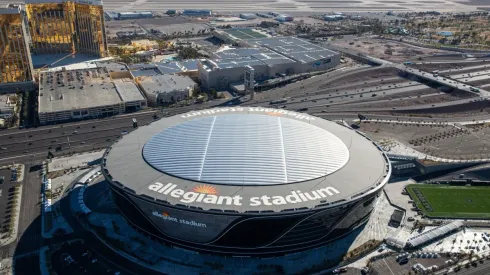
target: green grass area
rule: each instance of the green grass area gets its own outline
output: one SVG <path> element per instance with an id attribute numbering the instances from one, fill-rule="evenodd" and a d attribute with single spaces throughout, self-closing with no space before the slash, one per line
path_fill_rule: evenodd
<path id="1" fill-rule="evenodd" d="M 426 216 L 436 218 L 490 218 L 490 187 L 460 186 L 438 185 L 413 184 L 407 186 L 406 189 L 418 207 Z"/>

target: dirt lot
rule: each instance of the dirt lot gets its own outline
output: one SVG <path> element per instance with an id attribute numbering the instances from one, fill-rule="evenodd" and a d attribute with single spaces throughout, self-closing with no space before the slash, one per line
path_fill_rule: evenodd
<path id="1" fill-rule="evenodd" d="M 341 40 L 333 41 L 332 44 L 342 47 L 349 48 L 370 55 L 394 62 L 413 61 L 422 56 L 432 55 L 432 54 L 444 52 L 444 51 L 413 46 L 406 44 L 387 40 L 367 38 L 358 38 L 358 41 L 350 40 Z M 354 43 L 351 46 L 350 43 Z M 390 50 L 392 54 L 389 54 Z"/>
<path id="2" fill-rule="evenodd" d="M 463 159 L 490 158 L 490 128 L 488 124 L 482 127 L 465 128 L 467 127 L 441 126 L 415 125 L 388 123 L 365 122 L 360 125 L 360 130 L 376 140 L 380 140 L 393 139 L 405 144 L 421 152 L 434 156 L 445 158 L 459 158 Z"/>

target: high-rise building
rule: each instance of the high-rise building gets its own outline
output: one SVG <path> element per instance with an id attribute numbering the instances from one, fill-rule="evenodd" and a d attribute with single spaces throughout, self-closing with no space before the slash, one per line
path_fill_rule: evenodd
<path id="1" fill-rule="evenodd" d="M 27 34 L 23 18 L 19 8 L 0 8 L 0 85 L 7 84 L 13 84 L 21 82 L 27 82 L 32 80 L 32 64 L 27 39 Z"/>
<path id="2" fill-rule="evenodd" d="M 81 53 L 88 54 L 100 57 L 104 57 L 108 55 L 102 2 L 98 0 L 75 0 L 71 1 L 57 0 L 27 0 L 25 8 L 27 15 L 31 37 L 33 52 L 37 54 L 66 53 Z"/>

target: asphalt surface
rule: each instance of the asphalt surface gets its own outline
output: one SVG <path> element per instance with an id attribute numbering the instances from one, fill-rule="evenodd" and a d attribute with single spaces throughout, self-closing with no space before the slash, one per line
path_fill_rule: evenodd
<path id="1" fill-rule="evenodd" d="M 478 262 L 476 266 L 471 266 L 467 268 L 463 267 L 457 272 L 450 273 L 450 274 L 465 275 L 486 275 L 490 274 L 490 260 L 486 259 L 483 263 Z M 442 273 L 438 272 L 437 274 L 444 274 L 442 271 Z"/>
<path id="2" fill-rule="evenodd" d="M 116 267 L 122 272 L 126 274 L 137 274 L 158 275 L 162 275 L 162 273 L 157 272 L 142 266 L 135 264 L 105 245 L 91 232 L 85 230 L 86 224 L 72 213 L 69 200 L 71 193 L 65 193 L 65 196 L 57 203 L 60 203 L 62 215 L 74 231 L 74 232 L 68 236 L 73 239 L 83 239 L 87 247 L 90 247 L 94 257 L 102 259 L 107 266 Z"/>
<path id="3" fill-rule="evenodd" d="M 104 245 L 93 235 L 84 230 L 80 220 L 73 216 L 66 198 L 61 200 L 62 214 L 75 232 L 72 234 L 47 240 L 41 239 L 40 198 L 40 173 L 38 169 L 41 161 L 47 157 L 48 151 L 58 156 L 104 148 L 111 144 L 126 131 L 133 131 L 132 119 L 136 117 L 139 126 L 152 122 L 155 114 L 159 117 L 174 115 L 194 110 L 233 105 L 270 107 L 269 101 L 283 97 L 291 97 L 287 102 L 276 107 L 286 106 L 289 111 L 308 107 L 308 113 L 329 119 L 358 119 L 358 112 L 368 112 L 374 110 L 388 110 L 392 108 L 358 108 L 361 102 L 379 103 L 388 102 L 390 97 L 408 99 L 408 95 L 419 94 L 423 96 L 435 96 L 439 93 L 434 89 L 413 81 L 387 74 L 376 75 L 380 68 L 359 67 L 346 71 L 335 71 L 328 74 L 328 82 L 335 82 L 335 85 L 321 84 L 326 76 L 321 76 L 288 85 L 290 89 L 266 91 L 258 94 L 253 101 L 247 96 L 230 100 L 215 100 L 205 103 L 164 109 L 164 112 L 149 110 L 107 118 L 82 121 L 54 125 L 40 126 L 36 128 L 0 130 L 0 164 L 26 163 L 26 171 L 23 188 L 18 242 L 0 248 L 0 258 L 15 256 L 22 258 L 17 263 L 19 274 L 37 274 L 39 266 L 36 262 L 36 257 L 22 257 L 27 254 L 36 251 L 43 245 L 54 244 L 77 238 L 84 239 L 88 247 L 92 248 L 94 254 L 108 266 L 120 267 L 127 274 L 159 274 L 146 268 L 135 265 Z M 490 115 L 479 114 L 454 117 L 405 117 L 398 115 L 375 115 L 362 113 L 369 119 L 402 120 L 432 122 L 464 122 L 490 119 Z M 461 274 L 488 274 L 489 262 L 470 269 Z M 460 104 L 474 99 L 462 99 L 453 101 L 438 103 L 443 105 Z M 365 79 L 356 79 L 356 74 L 366 74 Z M 427 104 L 416 108 L 431 108 L 433 104 Z M 352 75 L 352 82 L 344 78 Z M 369 73 L 374 73 L 374 77 L 370 79 Z M 319 82 L 317 86 L 308 83 Z M 329 108 L 329 112 L 322 112 Z"/>
<path id="4" fill-rule="evenodd" d="M 94 250 L 85 244 L 78 242 L 64 243 L 61 248 L 53 253 L 51 258 L 53 269 L 59 274 L 83 275 L 86 274 L 107 274 L 114 275 L 117 271 L 121 275 L 127 275 L 132 273 L 125 272 L 118 269 L 118 267 L 107 261 L 103 258 L 98 257 Z"/>

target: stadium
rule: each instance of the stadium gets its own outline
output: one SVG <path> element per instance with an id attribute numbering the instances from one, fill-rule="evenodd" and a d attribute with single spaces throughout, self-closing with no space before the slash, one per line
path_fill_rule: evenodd
<path id="1" fill-rule="evenodd" d="M 276 256 L 319 247 L 348 234 L 367 221 L 380 193 L 390 176 L 391 168 L 387 157 L 377 145 L 361 133 L 343 125 L 306 114 L 280 109 L 256 107 L 232 107 L 195 111 L 161 119 L 123 136 L 105 152 L 102 163 L 102 171 L 110 186 L 117 207 L 130 224 L 140 231 L 170 245 L 198 252 L 242 256 Z"/>

